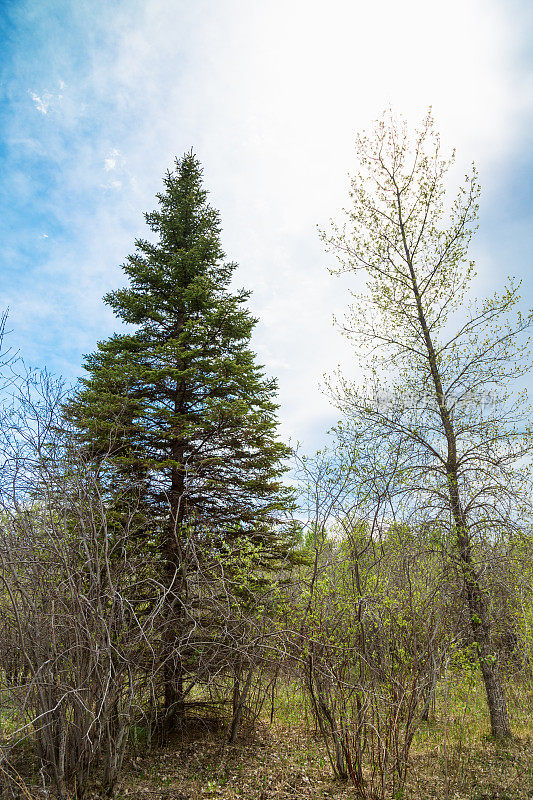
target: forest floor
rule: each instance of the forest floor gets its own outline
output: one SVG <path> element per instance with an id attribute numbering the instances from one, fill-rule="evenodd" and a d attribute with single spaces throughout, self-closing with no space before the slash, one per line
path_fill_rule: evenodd
<path id="1" fill-rule="evenodd" d="M 297 696 L 281 698 L 273 723 L 260 721 L 233 746 L 224 745 L 226 729 L 223 725 L 199 721 L 184 734 L 143 756 L 141 747 L 128 759 L 116 800 L 196 800 L 211 798 L 215 800 L 293 800 L 308 798 L 358 798 L 355 786 L 333 778 L 324 745 Z M 411 750 L 409 775 L 404 800 L 533 800 L 533 697 L 512 693 L 509 702 L 515 737 L 505 745 L 495 743 L 486 733 L 488 724 L 483 694 L 479 685 L 463 687 L 446 698 L 441 697 L 433 719 L 419 729 Z"/>
<path id="2" fill-rule="evenodd" d="M 164 744 L 153 742 L 148 749 L 145 729 L 139 726 L 133 732 L 115 798 L 119 800 L 286 800 L 361 798 L 351 782 L 333 779 L 324 743 L 316 731 L 306 703 L 298 690 L 289 686 L 277 693 L 272 721 L 270 707 L 255 725 L 245 728 L 238 742 L 231 746 L 227 744 L 227 722 L 199 719 L 189 722 L 184 733 L 169 738 Z M 533 800 L 533 691 L 508 686 L 508 699 L 514 737 L 505 744 L 497 744 L 486 734 L 489 727 L 485 700 L 480 680 L 456 682 L 440 689 L 431 720 L 421 725 L 414 739 L 410 754 L 408 780 L 402 800 Z M 20 796 L 30 800 L 51 796 L 30 785 L 37 780 L 28 773 L 25 777 L 27 789 Z M 21 760 L 19 776 L 30 768 Z M 390 799 L 399 800 L 400 794 Z"/>
<path id="3" fill-rule="evenodd" d="M 221 748 L 222 736 L 205 729 L 158 750 L 145 757 L 139 756 L 129 761 L 116 800 L 138 800 L 150 798 L 154 800 L 197 800 L 208 798 L 215 800 L 294 800 L 300 798 L 357 798 L 355 788 L 348 783 L 333 779 L 321 740 L 308 732 L 278 727 L 258 729 L 252 737 L 236 746 Z M 420 752 L 414 747 L 411 756 L 411 769 L 405 797 L 414 800 L 528 800 L 533 797 L 533 741 L 516 738 L 505 747 L 497 746 L 488 739 L 479 741 L 477 745 L 464 748 L 459 759 L 457 748 L 446 759 L 440 746 Z"/>

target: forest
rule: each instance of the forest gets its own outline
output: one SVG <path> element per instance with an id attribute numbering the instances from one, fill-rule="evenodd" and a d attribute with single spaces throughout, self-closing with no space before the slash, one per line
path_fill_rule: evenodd
<path id="1" fill-rule="evenodd" d="M 346 208 L 319 232 L 326 250 L 353 287 L 338 327 L 350 344 L 360 379 L 334 372 L 324 387 L 339 418 L 324 447 L 314 454 L 280 441 L 276 384 L 254 354 L 249 291 L 236 288 L 235 269 L 222 250 L 220 214 L 209 204 L 201 164 L 191 149 L 166 172 L 154 211 L 145 214 L 146 238 L 139 238 L 122 266 L 125 286 L 103 297 L 117 319 L 116 332 L 84 358 L 83 376 L 73 388 L 46 370 L 32 369 L 11 348 L 7 310 L 2 323 L 0 454 L 0 798 L 98 798 L 359 798 L 363 800 L 525 800 L 533 796 L 533 435 L 526 389 L 531 364 L 530 337 L 533 312 L 523 310 L 519 284 L 511 279 L 487 296 L 468 251 L 477 226 L 480 191 L 475 167 L 458 182 L 453 156 L 444 155 L 431 113 L 416 130 L 388 112 L 357 140 L 358 170 L 352 174 Z"/>

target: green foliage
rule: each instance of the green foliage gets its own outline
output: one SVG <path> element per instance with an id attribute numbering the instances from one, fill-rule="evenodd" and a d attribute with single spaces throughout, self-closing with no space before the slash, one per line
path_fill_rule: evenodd
<path id="1" fill-rule="evenodd" d="M 225 262 L 220 243 L 219 214 L 207 202 L 200 164 L 192 152 L 185 154 L 164 179 L 165 192 L 157 195 L 159 209 L 145 215 L 154 240 L 139 239 L 123 267 L 130 285 L 106 295 L 105 300 L 119 318 L 137 328 L 134 332 L 115 334 L 84 360 L 87 374 L 66 410 L 87 450 L 107 459 L 101 475 L 109 493 L 116 495 L 126 484 L 143 490 L 144 505 L 138 510 L 148 517 L 150 529 L 167 534 L 168 514 L 173 531 L 186 524 L 222 540 L 245 537 L 271 545 L 263 551 L 266 556 L 283 552 L 292 532 L 286 528 L 286 542 L 277 553 L 276 541 L 281 539 L 279 523 L 291 504 L 291 495 L 281 482 L 289 449 L 276 438 L 275 381 L 266 378 L 249 345 L 255 321 L 245 305 L 250 293 L 230 290 L 229 283 L 236 265 Z"/>

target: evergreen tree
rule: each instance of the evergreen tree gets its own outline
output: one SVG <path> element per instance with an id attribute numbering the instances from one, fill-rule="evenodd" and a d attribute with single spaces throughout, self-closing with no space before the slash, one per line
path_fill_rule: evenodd
<path id="1" fill-rule="evenodd" d="M 157 195 L 159 209 L 145 215 L 154 240 L 137 239 L 135 252 L 123 266 L 130 286 L 107 294 L 104 300 L 123 321 L 137 327 L 135 331 L 113 335 L 84 360 L 87 373 L 65 411 L 90 453 L 104 456 L 106 490 L 116 495 L 129 485 L 142 490 L 148 540 L 157 542 L 169 583 L 182 570 L 183 539 L 194 535 L 215 545 L 246 539 L 257 546 L 262 555 L 257 577 L 264 580 L 266 566 L 287 552 L 291 531 L 279 523 L 291 503 L 291 493 L 280 483 L 289 449 L 277 439 L 275 380 L 266 379 L 249 346 L 255 321 L 246 307 L 249 291 L 231 292 L 229 283 L 236 264 L 225 262 L 220 242 L 219 214 L 207 202 L 200 164 L 192 152 L 185 154 L 164 177 L 165 192 Z"/>

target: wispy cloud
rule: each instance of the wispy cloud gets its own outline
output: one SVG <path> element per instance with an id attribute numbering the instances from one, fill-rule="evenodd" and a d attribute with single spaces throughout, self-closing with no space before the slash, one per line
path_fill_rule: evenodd
<path id="1" fill-rule="evenodd" d="M 60 93 L 56 93 L 45 91 L 38 95 L 35 91 L 27 90 L 33 102 L 35 107 L 41 114 L 46 115 L 51 111 L 56 110 L 63 100 L 63 95 Z M 60 88 L 63 89 L 65 85 L 63 81 L 59 81 Z"/>
<path id="2" fill-rule="evenodd" d="M 36 93 L 29 91 L 29 93 L 34 103 L 37 110 L 41 113 L 47 115 L 51 97 L 48 93 L 44 93 L 40 98 Z"/>
<path id="3" fill-rule="evenodd" d="M 117 162 L 120 157 L 120 153 L 118 149 L 114 149 L 104 158 L 104 169 L 108 172 L 112 170 L 115 170 L 117 166 Z"/>
<path id="4" fill-rule="evenodd" d="M 123 0 L 105 5 L 94 0 L 77 4 L 54 0 L 39 4 L 18 0 L 14 23 L 20 33 L 13 50 L 3 52 L 3 79 L 9 101 L 1 121 L 7 148 L 1 165 L 6 176 L 0 194 L 7 210 L 0 228 L 6 247 L 2 253 L 12 307 L 45 297 L 54 309 L 44 336 L 41 318 L 23 323 L 20 344 L 31 356 L 79 371 L 80 355 L 113 330 L 115 323 L 101 301 L 102 293 L 124 281 L 119 266 L 144 230 L 142 212 L 152 208 L 163 174 L 174 158 L 193 145 L 203 164 L 212 202 L 222 211 L 224 249 L 240 264 L 236 282 L 253 289 L 252 308 L 261 321 L 253 341 L 267 370 L 279 377 L 284 432 L 305 440 L 336 418 L 327 398 L 317 390 L 322 375 L 340 364 L 356 375 L 353 357 L 331 322 L 333 311 L 341 317 L 349 299 L 350 280 L 331 279 L 324 267 L 328 262 L 316 235 L 316 223 L 325 224 L 347 201 L 347 173 L 353 166 L 353 132 L 368 125 L 389 103 L 415 121 L 432 105 L 446 146 L 457 145 L 461 165 L 477 160 L 486 193 L 478 248 L 485 277 L 497 281 L 496 251 L 511 264 L 504 273 L 523 268 L 510 255 L 514 237 L 504 235 L 504 209 L 513 206 L 519 175 L 531 176 L 529 158 L 533 111 L 532 74 L 527 49 L 533 27 L 530 6 L 515 0 L 510 6 L 501 0 L 449 0 L 446 7 L 420 0 L 355 3 L 351 1 L 242 3 L 237 0 Z M 523 188 L 522 231 L 530 230 L 533 201 Z M 43 228 L 50 237 L 45 243 L 38 237 Z"/>

